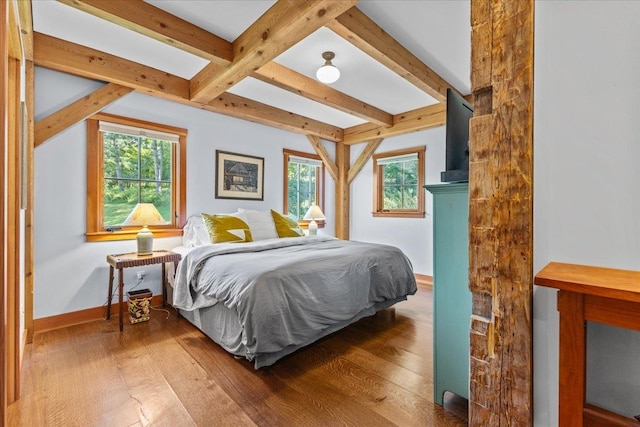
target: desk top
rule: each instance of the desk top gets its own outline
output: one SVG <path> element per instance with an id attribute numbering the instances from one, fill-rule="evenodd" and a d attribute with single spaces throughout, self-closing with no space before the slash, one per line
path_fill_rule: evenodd
<path id="1" fill-rule="evenodd" d="M 119 254 L 112 254 L 107 256 L 107 263 L 116 268 L 122 268 L 146 265 L 157 264 L 168 262 L 177 262 L 181 260 L 181 255 L 170 251 L 160 250 L 162 251 L 153 251 L 153 254 L 147 255 L 138 255 L 136 252 Z"/>
<path id="2" fill-rule="evenodd" d="M 640 302 L 640 271 L 625 270 L 583 265 L 552 262 L 546 266 L 535 276 L 534 283 L 541 286 L 556 288 L 561 290 L 627 301 Z"/>

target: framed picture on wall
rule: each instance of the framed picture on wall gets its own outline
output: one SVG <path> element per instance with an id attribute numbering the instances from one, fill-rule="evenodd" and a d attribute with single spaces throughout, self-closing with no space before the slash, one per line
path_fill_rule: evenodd
<path id="1" fill-rule="evenodd" d="M 263 200 L 264 196 L 264 189 L 263 185 L 264 175 L 264 158 L 216 150 L 216 169 L 215 198 L 225 199 Z"/>

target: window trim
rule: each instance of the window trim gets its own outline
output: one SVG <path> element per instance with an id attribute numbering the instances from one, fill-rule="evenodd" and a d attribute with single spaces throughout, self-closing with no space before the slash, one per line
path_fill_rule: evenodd
<path id="1" fill-rule="evenodd" d="M 180 128 L 104 113 L 97 113 L 86 120 L 87 130 L 87 165 L 86 184 L 87 188 L 86 217 L 86 241 L 106 241 L 135 239 L 140 227 L 129 227 L 123 226 L 121 230 L 109 231 L 102 225 L 103 211 L 102 207 L 103 195 L 103 149 L 99 132 L 99 120 L 157 131 L 175 134 L 179 136 L 179 142 L 174 146 L 172 154 L 175 160 L 172 170 L 172 182 L 176 216 L 174 224 L 166 226 L 148 226 L 156 238 L 176 236 L 182 235 L 182 229 L 186 222 L 186 156 L 187 130 Z"/>
<path id="2" fill-rule="evenodd" d="M 375 154 L 372 156 L 373 162 L 373 208 L 372 217 L 378 217 L 420 218 L 425 218 L 425 196 L 423 187 L 425 176 L 425 158 L 426 146 L 416 147 Z M 418 158 L 418 203 L 416 209 L 406 209 L 384 210 L 382 206 L 384 198 L 382 194 L 383 188 L 383 182 L 382 165 L 378 165 L 378 159 L 399 156 L 408 154 L 417 154 Z"/>
<path id="3" fill-rule="evenodd" d="M 288 215 L 288 165 L 290 157 L 302 157 L 320 161 L 322 163 L 316 181 L 316 197 L 321 200 L 316 200 L 317 205 L 318 205 L 324 213 L 325 192 L 324 194 L 325 187 L 324 183 L 325 179 L 325 165 L 319 155 L 288 149 L 284 148 L 283 153 L 283 213 Z M 298 223 L 302 229 L 308 229 L 309 220 L 298 219 Z M 319 220 L 315 222 L 318 224 L 318 228 L 324 228 L 325 220 Z"/>

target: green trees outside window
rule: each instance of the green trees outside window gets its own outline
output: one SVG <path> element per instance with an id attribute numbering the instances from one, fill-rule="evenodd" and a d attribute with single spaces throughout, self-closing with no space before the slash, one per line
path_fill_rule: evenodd
<path id="1" fill-rule="evenodd" d="M 418 163 L 416 158 L 415 160 L 399 161 L 383 165 L 383 209 L 391 210 L 404 209 L 416 209 L 418 205 Z"/>
<path id="2" fill-rule="evenodd" d="M 172 187 L 171 183 L 172 175 L 172 142 L 157 139 L 112 132 L 102 132 L 103 138 L 104 167 L 103 188 L 104 211 L 103 215 L 105 227 L 121 225 L 128 215 L 138 203 L 153 203 L 166 221 L 171 220 L 172 212 Z"/>
<path id="3" fill-rule="evenodd" d="M 307 164 L 296 163 L 295 161 L 289 161 L 288 168 L 288 214 L 301 220 L 311 205 L 316 203 L 316 193 L 317 167 Z"/>

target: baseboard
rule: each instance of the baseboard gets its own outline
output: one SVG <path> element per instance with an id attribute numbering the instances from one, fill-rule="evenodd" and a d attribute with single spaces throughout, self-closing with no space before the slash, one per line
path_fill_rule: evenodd
<path id="1" fill-rule="evenodd" d="M 418 286 L 430 288 L 434 287 L 433 286 L 433 280 L 432 276 L 424 275 L 416 273 L 414 273 Z"/>
<path id="2" fill-rule="evenodd" d="M 34 319 L 33 325 L 35 334 L 88 322 L 104 319 L 106 316 L 106 305 L 97 307 L 62 314 L 38 319 Z M 151 306 L 158 306 L 162 305 L 162 295 L 153 295 L 151 302 Z M 118 309 L 118 304 L 116 303 L 111 306 L 111 315 L 117 318 L 119 314 Z M 126 301 L 122 301 L 125 305 L 123 308 L 125 315 L 127 311 Z"/>

